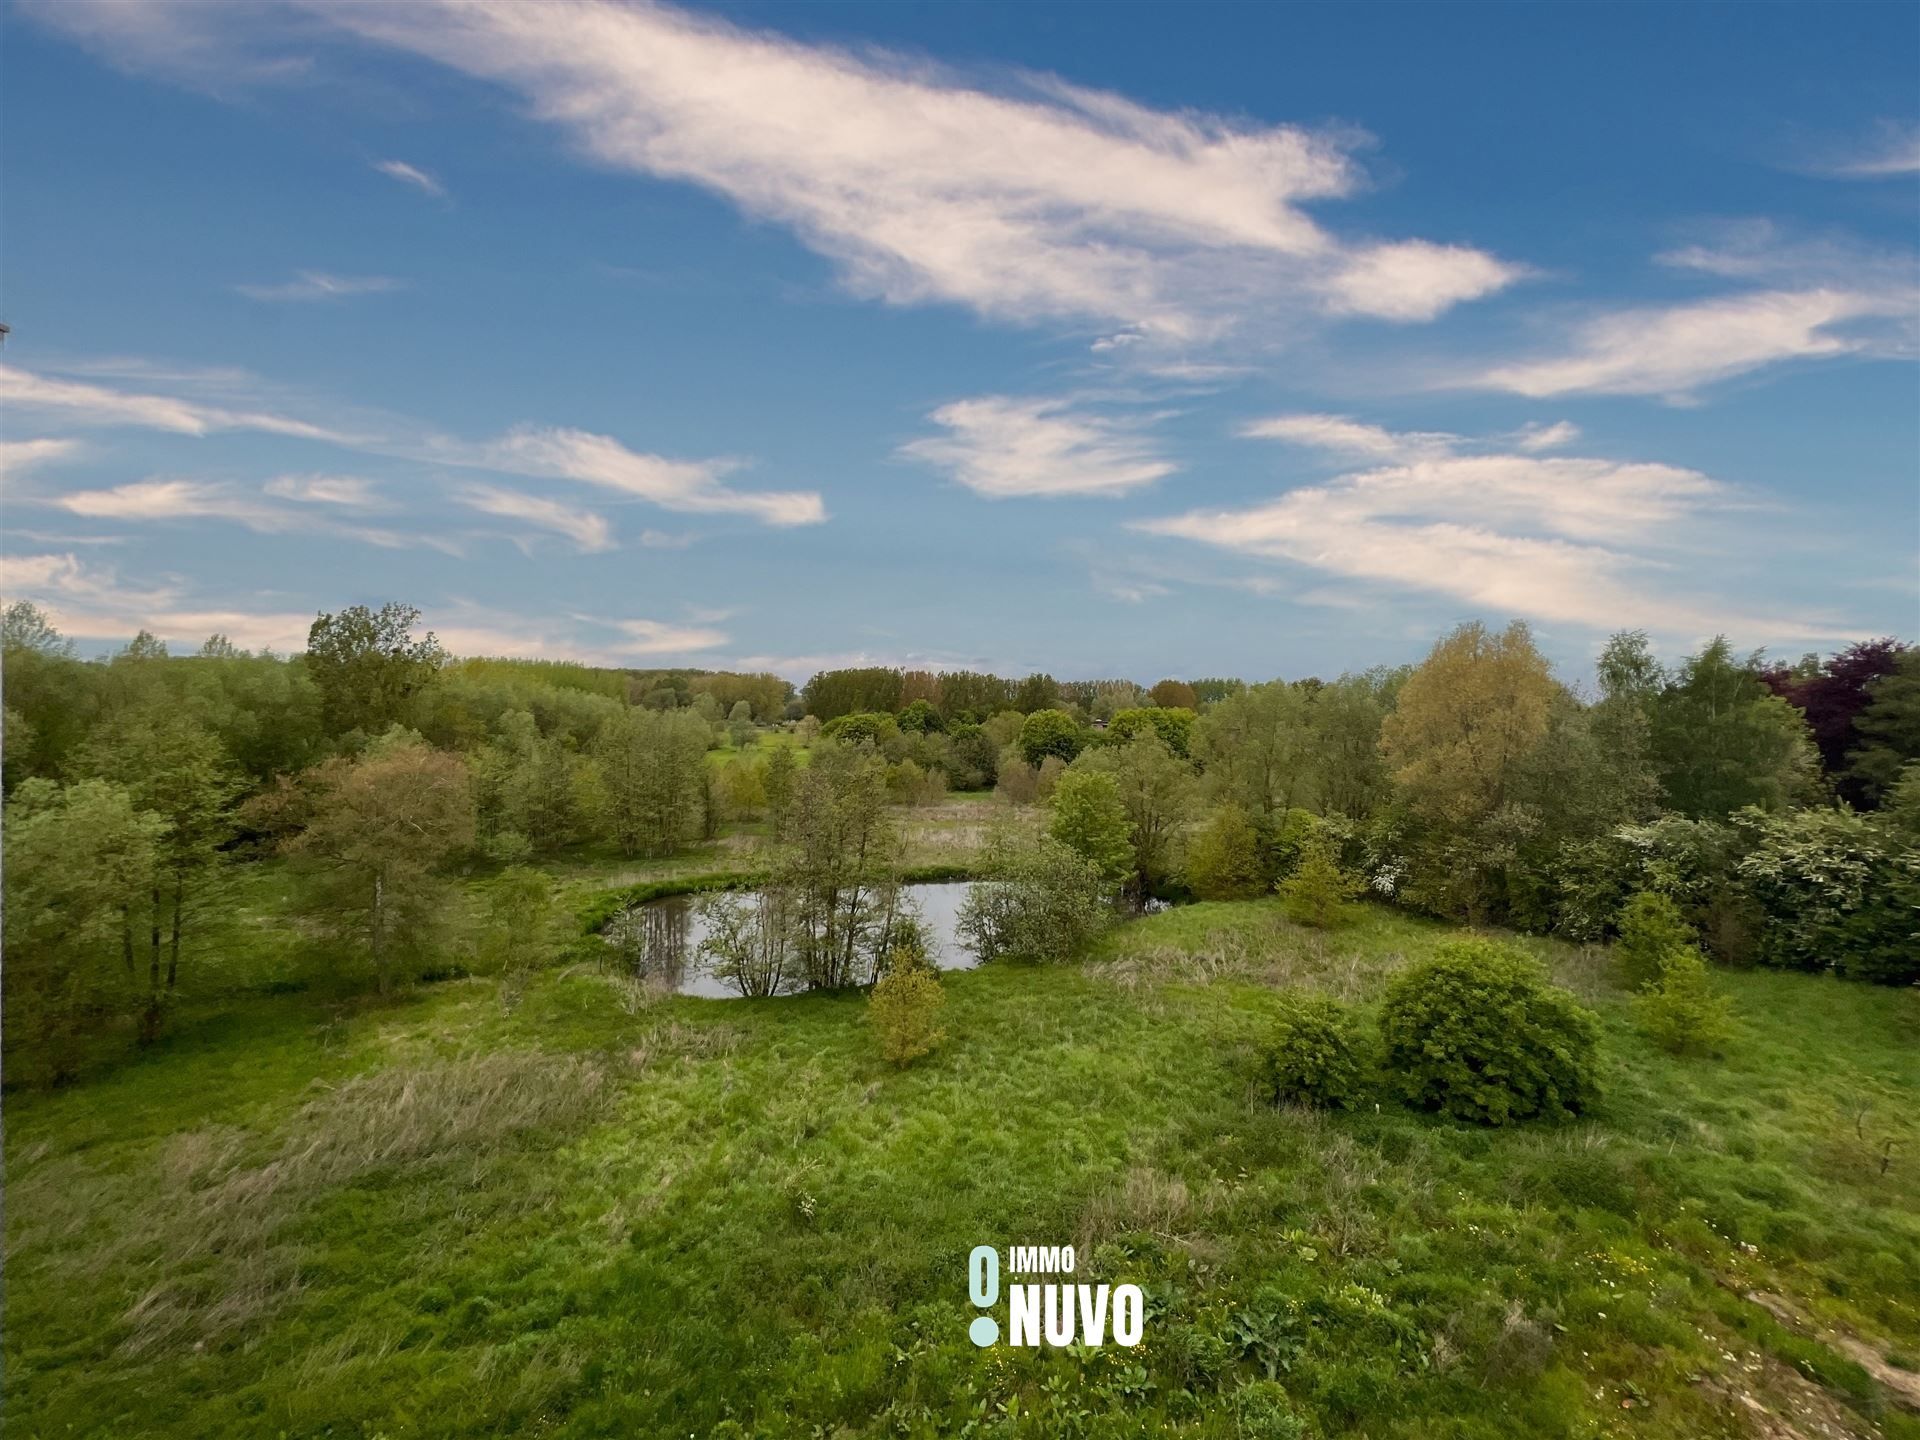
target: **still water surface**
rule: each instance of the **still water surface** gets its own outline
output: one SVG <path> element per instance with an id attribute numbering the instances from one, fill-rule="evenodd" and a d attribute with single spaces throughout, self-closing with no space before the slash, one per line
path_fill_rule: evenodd
<path id="1" fill-rule="evenodd" d="M 708 998 L 740 998 L 734 986 L 712 975 L 698 951 L 707 931 L 699 916 L 700 895 L 685 895 L 654 900 L 627 910 L 607 927 L 608 941 L 619 947 L 637 974 L 671 984 L 677 993 Z M 924 926 L 930 958 L 942 970 L 971 969 L 979 964 L 979 959 L 955 933 L 959 910 L 973 885 L 963 882 L 909 884 L 901 888 Z M 739 892 L 745 898 L 752 898 L 752 892 Z"/>

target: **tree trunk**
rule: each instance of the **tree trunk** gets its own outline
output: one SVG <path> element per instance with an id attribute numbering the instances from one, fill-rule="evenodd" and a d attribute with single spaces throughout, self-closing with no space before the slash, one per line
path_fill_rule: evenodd
<path id="1" fill-rule="evenodd" d="M 161 922 L 162 912 L 162 889 L 156 883 L 151 892 L 150 931 L 150 963 L 149 968 L 150 990 L 156 991 L 160 988 L 161 974 L 162 934 Z"/>
<path id="2" fill-rule="evenodd" d="M 168 991 L 172 991 L 176 985 L 178 964 L 181 950 L 183 921 L 182 916 L 184 896 L 184 876 L 176 872 L 174 889 L 170 949 L 165 983 Z"/>
<path id="3" fill-rule="evenodd" d="M 380 993 L 384 995 L 387 990 L 387 978 L 383 952 L 384 898 L 384 875 L 377 872 L 374 878 L 374 888 L 371 921 L 371 949 Z"/>

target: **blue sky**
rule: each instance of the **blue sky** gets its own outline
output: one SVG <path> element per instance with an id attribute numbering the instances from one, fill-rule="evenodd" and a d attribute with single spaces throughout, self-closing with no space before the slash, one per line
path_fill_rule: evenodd
<path id="1" fill-rule="evenodd" d="M 1526 618 L 1571 677 L 1615 628 L 1645 628 L 1672 655 L 1717 632 L 1785 655 L 1919 626 L 1920 10 L 1907 6 L 628 5 L 511 0 L 25 0 L 4 11 L 3 581 L 95 650 L 147 627 L 186 649 L 218 629 L 245 645 L 297 648 L 316 609 L 406 598 L 456 651 L 781 670 L 873 662 L 1091 676 L 1306 675 L 1412 659 L 1456 620 Z"/>

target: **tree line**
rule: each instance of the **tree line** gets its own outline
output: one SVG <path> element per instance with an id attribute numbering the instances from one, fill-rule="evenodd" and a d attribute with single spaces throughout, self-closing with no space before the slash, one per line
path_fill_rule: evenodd
<path id="1" fill-rule="evenodd" d="M 738 820 L 764 821 L 788 853 L 812 856 L 785 887 L 804 923 L 795 963 L 826 978 L 873 973 L 890 940 L 887 805 L 991 787 L 1014 808 L 1044 803 L 1049 853 L 987 856 L 1009 878 L 981 936 L 1086 935 L 1082 866 L 1109 895 L 1235 898 L 1314 880 L 1324 897 L 1352 887 L 1438 915 L 1599 940 L 1613 933 L 1628 898 L 1653 889 L 1672 898 L 1715 956 L 1913 979 L 1920 883 L 1920 651 L 1887 639 L 1781 666 L 1717 640 L 1673 667 L 1660 663 L 1641 634 L 1616 635 L 1601 655 L 1591 696 L 1559 681 L 1524 625 L 1457 627 L 1419 665 L 1297 681 L 1075 682 L 875 669 L 823 672 L 797 697 L 776 677 L 681 671 L 619 672 L 547 662 L 450 659 L 405 605 L 319 615 L 301 656 L 249 656 L 216 636 L 194 656 L 173 657 L 144 633 L 110 659 L 84 662 L 29 604 L 4 615 L 7 1022 L 57 1046 L 116 1014 L 157 1035 L 235 866 L 268 853 L 286 857 L 306 924 L 384 986 L 432 954 L 450 868 L 516 872 L 496 893 L 497 928 L 531 935 L 547 903 L 524 861 L 584 847 L 622 855 L 668 855 Z M 861 845 L 850 890 L 832 878 L 856 838 Z M 1060 914 L 1004 910 L 1023 894 Z"/>

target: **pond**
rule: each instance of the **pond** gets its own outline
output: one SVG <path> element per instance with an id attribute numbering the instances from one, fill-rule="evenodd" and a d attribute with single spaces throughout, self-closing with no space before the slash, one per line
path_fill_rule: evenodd
<path id="1" fill-rule="evenodd" d="M 619 948 L 638 976 L 669 984 L 679 994 L 709 998 L 739 998 L 739 992 L 729 983 L 711 974 L 698 950 L 707 933 L 700 915 L 700 894 L 662 898 L 626 910 L 606 927 L 608 941 Z M 930 959 L 942 970 L 971 969 L 980 961 L 956 934 L 959 911 L 973 885 L 963 882 L 908 884 L 901 888 L 924 927 Z"/>

